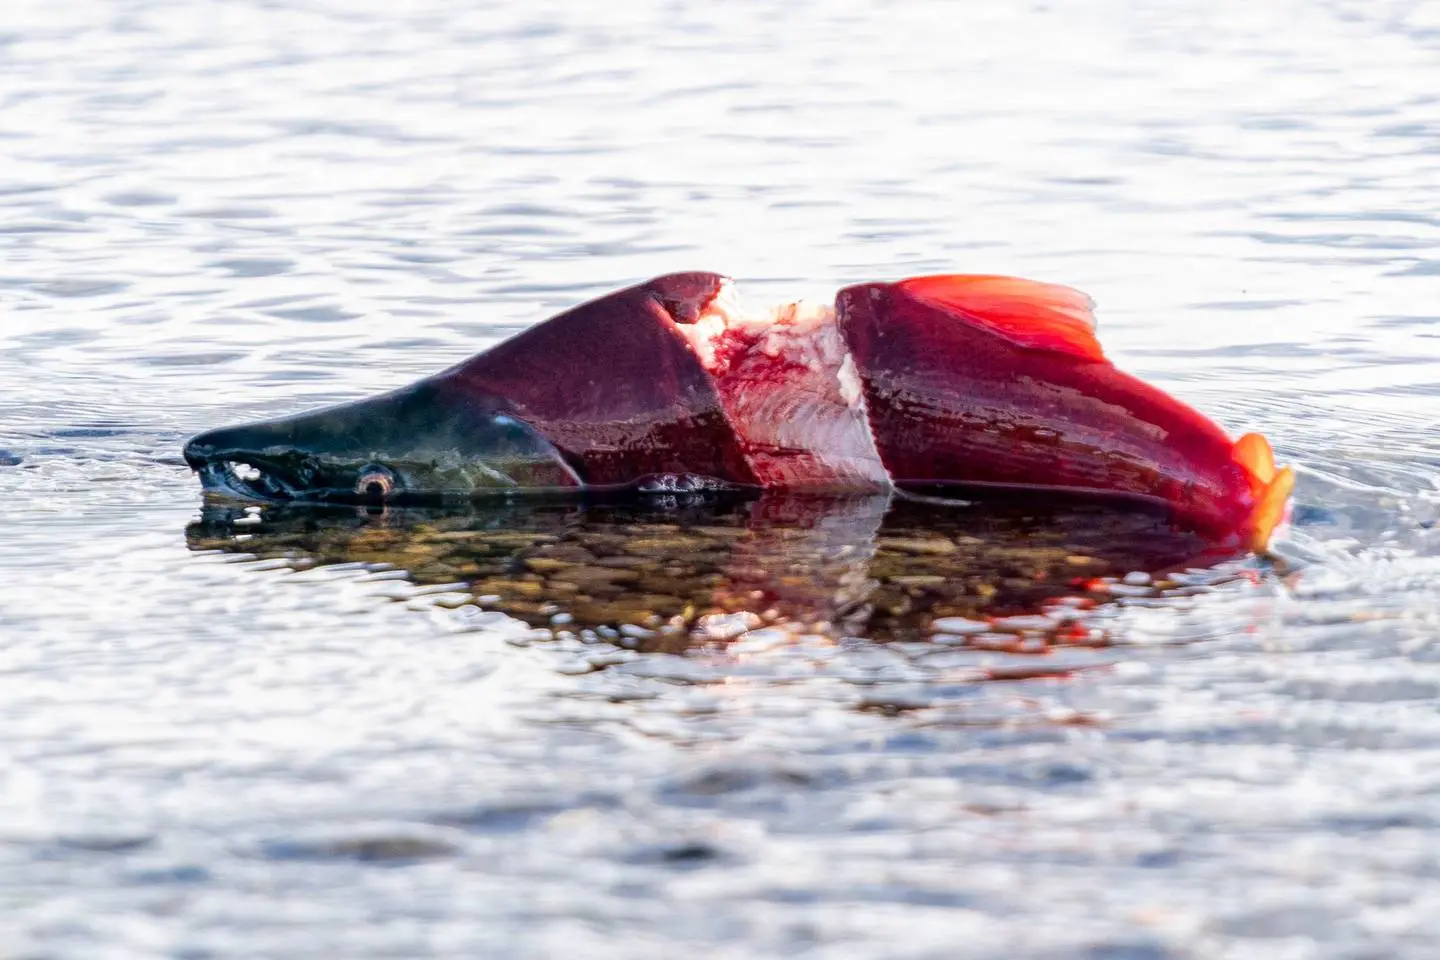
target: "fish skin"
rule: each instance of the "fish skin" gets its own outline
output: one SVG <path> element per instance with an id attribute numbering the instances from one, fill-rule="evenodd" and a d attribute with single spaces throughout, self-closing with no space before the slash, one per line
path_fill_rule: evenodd
<path id="1" fill-rule="evenodd" d="M 556 448 L 524 423 L 506 413 L 503 399 L 460 390 L 441 377 L 431 377 L 381 395 L 294 415 L 211 430 L 191 438 L 182 450 L 185 460 L 199 474 L 206 490 L 258 499 L 302 499 L 315 501 L 355 499 L 367 475 L 379 472 L 390 481 L 390 499 L 421 494 L 443 499 L 445 494 L 469 496 L 509 489 L 562 491 L 579 489 L 582 484 Z M 266 482 L 237 489 L 225 465 L 238 460 L 263 473 Z"/>
<path id="2" fill-rule="evenodd" d="M 691 272 L 667 275 L 597 298 L 558 315 L 439 375 L 450 391 L 481 397 L 530 426 L 557 447 L 586 486 L 623 486 L 653 475 L 695 475 L 745 487 L 759 484 L 724 413 L 714 380 L 673 325 L 693 322 L 720 290 L 725 278 L 713 273 Z"/>
<path id="3" fill-rule="evenodd" d="M 913 294 L 902 283 L 860 283 L 837 294 L 837 322 L 859 373 L 876 446 L 894 481 L 901 486 L 957 485 L 1064 490 L 1133 498 L 1163 504 L 1184 522 L 1212 535 L 1238 532 L 1257 503 L 1250 478 L 1233 456 L 1234 444 L 1216 423 L 1177 399 L 1100 359 L 1062 350 L 1030 346 L 969 320 L 958 311 Z"/>

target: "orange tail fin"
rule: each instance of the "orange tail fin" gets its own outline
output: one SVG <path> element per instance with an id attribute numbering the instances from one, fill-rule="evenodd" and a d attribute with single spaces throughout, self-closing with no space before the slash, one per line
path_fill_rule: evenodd
<path id="1" fill-rule="evenodd" d="M 1249 477 L 1255 502 L 1244 528 L 1248 532 L 1250 549 L 1257 553 L 1263 552 L 1267 547 L 1274 530 L 1285 518 L 1289 499 L 1294 487 L 1294 471 L 1290 466 L 1277 470 L 1272 449 L 1266 438 L 1259 434 L 1251 433 L 1243 436 L 1235 443 L 1233 450 L 1234 461 L 1245 469 Z"/>

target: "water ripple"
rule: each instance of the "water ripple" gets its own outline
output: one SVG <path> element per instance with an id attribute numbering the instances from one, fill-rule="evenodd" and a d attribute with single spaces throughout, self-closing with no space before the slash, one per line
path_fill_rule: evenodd
<path id="1" fill-rule="evenodd" d="M 1440 606 L 1436 162 L 1440 29 L 1432 6 L 1404 1 L 934 7 L 923 3 L 533 4 L 303 0 L 206 6 L 155 0 L 22 0 L 6 17 L 0 296 L 0 895 L 8 949 L 20 956 L 621 956 L 896 955 L 1187 957 L 1428 957 L 1440 932 L 1435 890 Z M 1263 429 L 1301 473 L 1294 521 L 1270 565 L 1106 572 L 1083 589 L 1084 609 L 1043 603 L 1000 568 L 1020 554 L 997 539 L 939 574 L 904 541 L 946 535 L 944 523 L 875 537 L 863 564 L 826 563 L 824 538 L 799 553 L 730 518 L 707 523 L 706 550 L 644 572 L 650 615 L 684 588 L 717 608 L 678 609 L 683 643 L 640 616 L 622 582 L 588 566 L 588 607 L 565 598 L 558 548 L 464 530 L 202 515 L 178 445 L 193 430 L 383 391 L 455 362 L 579 300 L 661 272 L 689 267 L 731 272 L 757 300 L 928 271 L 1013 272 L 1071 283 L 1095 294 L 1109 353 L 1237 430 Z M 744 592 L 784 587 L 773 618 Z"/>

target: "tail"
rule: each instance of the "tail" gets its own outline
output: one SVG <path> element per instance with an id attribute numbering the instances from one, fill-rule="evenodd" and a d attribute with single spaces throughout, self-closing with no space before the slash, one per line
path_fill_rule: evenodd
<path id="1" fill-rule="evenodd" d="M 1289 466 L 1277 471 L 1272 448 L 1264 436 L 1256 433 L 1250 433 L 1241 437 L 1235 444 L 1232 452 L 1235 462 L 1245 470 L 1250 480 L 1254 504 L 1241 528 L 1242 534 L 1248 538 L 1247 546 L 1255 553 L 1264 553 L 1275 528 L 1286 518 L 1289 499 L 1294 487 L 1294 470 Z"/>

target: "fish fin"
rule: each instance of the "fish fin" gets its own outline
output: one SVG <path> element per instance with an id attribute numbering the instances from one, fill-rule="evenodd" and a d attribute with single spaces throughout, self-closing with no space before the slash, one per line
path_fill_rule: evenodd
<path id="1" fill-rule="evenodd" d="M 1275 529 L 1286 518 L 1287 504 L 1294 487 L 1295 477 L 1293 468 L 1288 466 L 1279 471 L 1268 483 L 1251 513 L 1249 527 L 1251 534 L 1250 549 L 1256 553 L 1264 552 Z"/>
<path id="2" fill-rule="evenodd" d="M 1232 455 L 1236 463 L 1243 467 L 1252 479 L 1252 487 L 1258 497 L 1276 476 L 1277 470 L 1271 445 L 1265 437 L 1258 433 L 1247 433 L 1236 441 L 1232 450 Z"/>
<path id="3" fill-rule="evenodd" d="M 1250 548 L 1257 553 L 1264 551 L 1274 530 L 1284 519 L 1288 500 L 1293 490 L 1295 480 L 1293 468 L 1289 467 L 1277 470 L 1272 447 L 1263 434 L 1247 433 L 1234 443 L 1232 450 L 1233 460 L 1246 471 L 1255 500 L 1245 528 L 1250 531 Z"/>
<path id="4" fill-rule="evenodd" d="M 895 284 L 899 289 L 933 306 L 959 313 L 963 318 L 1023 347 L 1068 354 L 1087 361 L 1107 362 L 1095 334 L 1094 302 L 1084 293 L 1069 287 L 1006 276 L 982 275 L 936 275 L 908 279 Z"/>

